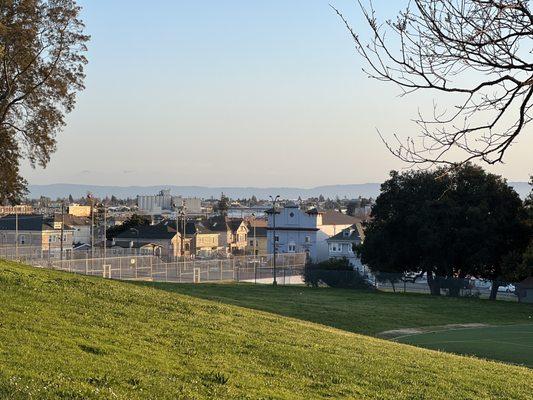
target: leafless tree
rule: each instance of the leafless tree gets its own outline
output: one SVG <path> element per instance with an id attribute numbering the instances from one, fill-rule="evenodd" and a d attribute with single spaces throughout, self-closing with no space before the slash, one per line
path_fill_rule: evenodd
<path id="1" fill-rule="evenodd" d="M 439 93 L 439 102 L 444 100 L 445 106 L 434 104 L 430 113 L 419 111 L 415 121 L 420 129 L 420 135 L 402 140 L 396 133 L 397 146 L 384 141 L 390 151 L 402 160 L 412 164 L 430 165 L 463 163 L 472 160 L 481 160 L 489 164 L 503 162 L 505 154 L 531 120 L 533 88 L 533 16 L 529 0 L 410 0 L 406 8 L 398 14 L 397 19 L 378 22 L 371 0 L 367 5 L 357 0 L 373 36 L 366 42 L 351 26 L 341 12 L 332 6 L 350 32 L 358 52 L 367 61 L 365 71 L 370 77 L 399 85 L 402 96 L 424 89 Z"/>

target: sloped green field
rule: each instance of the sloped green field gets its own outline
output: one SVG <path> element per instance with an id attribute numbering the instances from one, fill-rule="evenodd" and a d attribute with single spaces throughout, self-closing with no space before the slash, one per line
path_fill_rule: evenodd
<path id="1" fill-rule="evenodd" d="M 190 399 L 213 398 L 266 399 L 356 398 L 403 399 L 529 399 L 533 390 L 533 371 L 525 368 L 435 352 L 364 336 L 296 319 L 219 303 L 137 285 L 35 269 L 0 261 L 0 399 Z"/>

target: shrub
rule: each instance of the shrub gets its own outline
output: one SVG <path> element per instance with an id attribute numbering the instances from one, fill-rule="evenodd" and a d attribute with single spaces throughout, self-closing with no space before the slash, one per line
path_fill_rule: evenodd
<path id="1" fill-rule="evenodd" d="M 342 288 L 365 289 L 370 289 L 371 286 L 360 273 L 351 266 L 346 258 L 342 259 L 332 259 L 316 264 L 307 265 L 304 271 L 304 281 L 307 286 L 317 287 L 321 285 L 326 285 L 330 287 Z"/>

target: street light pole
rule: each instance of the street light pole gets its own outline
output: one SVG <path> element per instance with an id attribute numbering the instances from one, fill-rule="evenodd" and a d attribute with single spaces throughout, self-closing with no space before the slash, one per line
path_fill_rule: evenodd
<path id="1" fill-rule="evenodd" d="M 256 231 L 256 218 L 255 213 L 252 213 L 252 219 L 254 223 L 253 230 L 254 244 L 253 248 L 254 260 L 256 259 L 257 251 Z"/>
<path id="2" fill-rule="evenodd" d="M 93 197 L 90 193 L 88 196 L 90 200 L 90 207 L 91 223 L 91 227 L 90 231 L 91 237 L 91 258 L 94 259 L 94 201 Z"/>
<path id="3" fill-rule="evenodd" d="M 19 256 L 18 244 L 19 240 L 18 227 L 18 209 L 15 205 L 15 240 L 16 256 L 16 260 L 18 260 Z"/>
<path id="4" fill-rule="evenodd" d="M 273 207 L 272 211 L 273 213 L 273 285 L 277 287 L 276 270 L 276 258 L 277 254 L 276 233 L 276 203 L 280 197 L 279 195 L 276 195 L 276 197 L 269 196 L 272 201 Z"/>
<path id="5" fill-rule="evenodd" d="M 104 223 L 103 242 L 103 252 L 104 264 L 106 260 L 107 244 L 107 231 L 106 233 L 107 225 L 107 214 L 105 200 L 103 204 L 104 219 Z"/>

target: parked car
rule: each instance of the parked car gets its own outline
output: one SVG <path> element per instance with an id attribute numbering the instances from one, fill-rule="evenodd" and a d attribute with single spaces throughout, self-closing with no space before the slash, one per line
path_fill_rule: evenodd
<path id="1" fill-rule="evenodd" d="M 514 293 L 516 290 L 515 286 L 513 284 L 509 284 L 505 286 L 501 286 L 498 288 L 498 292 Z"/>

